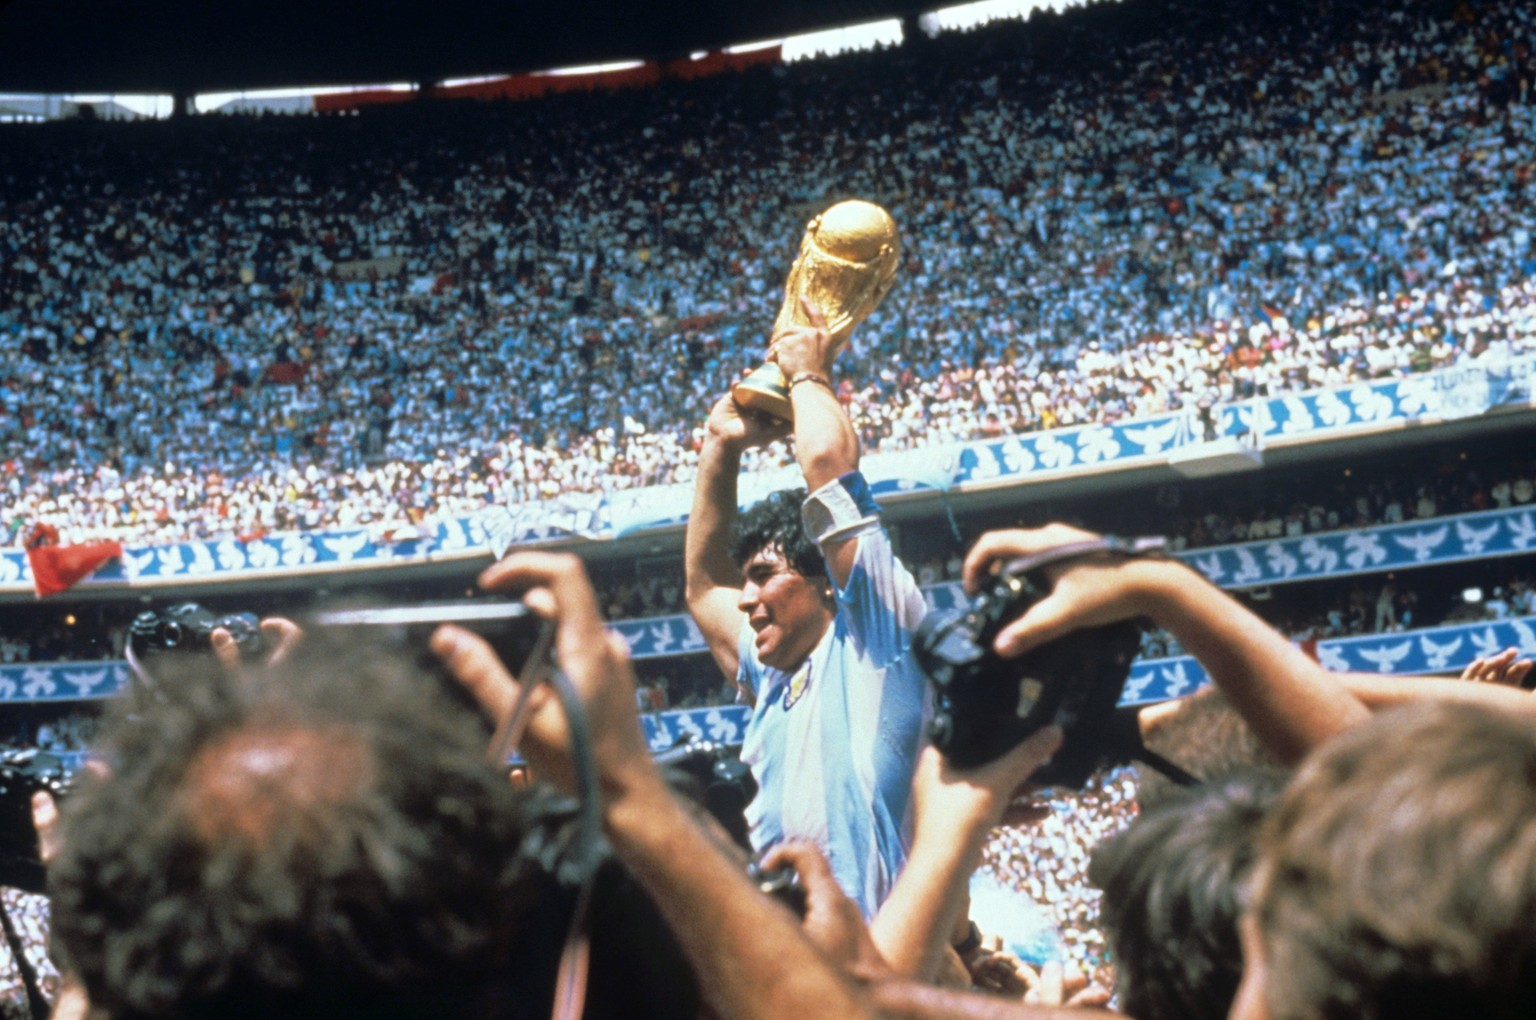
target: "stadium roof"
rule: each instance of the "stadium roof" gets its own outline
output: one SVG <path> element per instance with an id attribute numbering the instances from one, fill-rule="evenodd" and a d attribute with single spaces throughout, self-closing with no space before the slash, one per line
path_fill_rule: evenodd
<path id="1" fill-rule="evenodd" d="M 435 81 L 636 59 L 667 57 L 924 11 L 940 5 L 936 0 L 544 0 L 538 4 L 523 0 L 0 0 L 0 92 L 194 93 L 280 87 Z"/>

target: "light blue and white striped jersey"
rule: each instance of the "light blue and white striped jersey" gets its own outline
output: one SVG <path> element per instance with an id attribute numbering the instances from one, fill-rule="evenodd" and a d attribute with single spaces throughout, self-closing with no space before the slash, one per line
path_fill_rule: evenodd
<path id="1" fill-rule="evenodd" d="M 808 840 L 823 848 L 840 887 L 872 918 L 905 861 L 909 845 L 911 784 L 928 712 L 927 684 L 911 655 L 911 635 L 927 608 L 915 579 L 896 558 L 883 527 L 873 524 L 859 533 L 856 560 L 846 587 L 836 593 L 837 610 L 832 624 L 805 664 L 792 674 L 761 664 L 756 655 L 753 630 L 743 622 L 738 679 L 756 696 L 740 757 L 750 768 L 760 789 L 746 810 L 753 846 L 759 852 L 784 840 Z"/>

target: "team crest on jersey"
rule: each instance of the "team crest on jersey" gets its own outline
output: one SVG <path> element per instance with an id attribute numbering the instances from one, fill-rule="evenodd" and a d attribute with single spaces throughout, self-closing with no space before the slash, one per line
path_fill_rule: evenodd
<path id="1" fill-rule="evenodd" d="M 811 663 L 809 660 L 792 676 L 784 696 L 783 706 L 785 710 L 790 709 L 805 693 L 809 688 L 811 676 Z"/>

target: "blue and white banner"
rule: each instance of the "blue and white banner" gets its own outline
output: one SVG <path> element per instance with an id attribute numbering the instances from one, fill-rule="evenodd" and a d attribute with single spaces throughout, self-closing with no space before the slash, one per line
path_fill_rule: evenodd
<path id="1" fill-rule="evenodd" d="M 1536 552 L 1536 507 L 1517 507 L 1400 524 L 1206 548 L 1180 554 L 1178 558 L 1223 588 L 1236 589 L 1391 570 Z"/>
<path id="2" fill-rule="evenodd" d="M 617 621 L 609 625 L 625 640 L 632 658 L 641 659 L 692 654 L 708 651 L 705 639 L 691 616 L 687 613 L 634 620 Z"/>
<path id="3" fill-rule="evenodd" d="M 1400 675 L 1453 672 L 1459 672 L 1476 658 L 1494 655 L 1508 648 L 1517 648 L 1522 656 L 1536 656 L 1536 617 L 1520 617 L 1503 620 L 1450 626 L 1391 634 L 1336 639 L 1319 643 L 1318 653 L 1320 662 L 1330 670 Z"/>
<path id="4" fill-rule="evenodd" d="M 128 684 L 131 672 L 124 661 L 96 661 L 90 662 L 39 663 L 0 666 L 0 702 L 49 702 L 100 699 L 114 695 Z"/>
<path id="5" fill-rule="evenodd" d="M 1536 617 L 1521 617 L 1504 620 L 1455 625 L 1398 633 L 1332 639 L 1318 642 L 1319 661 L 1331 671 L 1401 675 L 1458 673 L 1476 658 L 1492 656 L 1508 648 L 1518 648 L 1522 657 L 1536 657 Z M 1188 694 L 1210 682 L 1204 668 L 1190 656 L 1135 662 L 1120 704 L 1125 705 L 1152 703 Z"/>
<path id="6" fill-rule="evenodd" d="M 1319 659 L 1329 670 L 1387 674 L 1457 673 L 1475 658 L 1490 656 L 1513 646 L 1524 656 L 1536 658 L 1536 617 L 1529 616 L 1389 634 L 1332 639 L 1319 642 Z M 44 702 L 105 698 L 126 687 L 130 676 L 125 662 L 108 662 L 0 665 L 0 702 Z M 744 709 L 728 706 L 644 715 L 645 732 L 654 750 L 673 745 L 681 735 L 730 744 L 739 741 Z M 1135 662 L 1120 703 L 1128 705 L 1156 702 L 1186 695 L 1209 682 L 1206 672 L 1192 657 L 1182 656 Z M 637 657 L 655 657 L 706 652 L 705 645 L 688 616 L 642 621 L 628 621 L 615 625 Z"/>
<path id="7" fill-rule="evenodd" d="M 1162 462 L 1171 453 L 1204 438 L 1193 410 L 1120 425 L 1102 425 L 1029 433 L 991 442 L 967 445 L 960 451 L 951 484 L 1000 483 L 1031 476 L 1097 469 L 1112 464 L 1126 467 L 1137 461 Z"/>
<path id="8" fill-rule="evenodd" d="M 494 507 L 475 515 L 391 533 L 365 529 L 275 535 L 247 542 L 228 540 L 128 548 L 122 559 L 106 566 L 84 585 L 144 587 L 214 579 L 329 572 L 488 555 L 508 547 L 578 535 L 605 540 L 686 522 L 692 486 L 672 485 L 593 496 L 579 495 L 509 507 Z M 1193 409 L 1130 422 L 1048 430 L 991 441 L 867 456 L 862 467 L 876 497 L 947 490 L 960 486 L 1020 484 L 1043 476 L 1159 463 L 1200 450 L 1206 438 Z M 1536 356 L 1513 361 L 1473 365 L 1410 377 L 1218 407 L 1215 417 L 1218 438 L 1257 443 L 1312 442 L 1369 430 L 1470 417 L 1501 408 L 1531 407 Z M 0 549 L 0 593 L 31 595 L 31 574 L 23 550 Z M 745 504 L 776 488 L 799 482 L 793 467 L 744 475 L 739 494 Z"/>
<path id="9" fill-rule="evenodd" d="M 403 562 L 424 561 L 443 554 L 485 552 L 490 542 L 483 524 L 474 517 L 439 524 L 427 534 L 387 540 L 366 530 L 278 534 L 242 542 L 234 539 L 211 542 L 194 542 L 126 549 L 122 558 L 104 565 L 85 585 L 128 585 L 171 582 L 206 581 L 222 575 L 231 579 L 278 574 L 298 574 L 327 570 L 387 566 Z M 31 591 L 31 572 L 24 552 L 0 554 L 0 588 L 19 585 Z"/>
<path id="10" fill-rule="evenodd" d="M 1531 404 L 1536 358 L 1526 357 L 1519 360 L 1469 366 L 1388 381 L 1361 383 L 1334 389 L 1226 405 L 1215 409 L 1216 437 L 1241 438 L 1261 445 L 1275 441 L 1315 439 L 1425 420 L 1452 420 L 1480 415 L 1496 408 Z M 1004 482 L 1012 478 L 1164 460 L 1171 454 L 1198 448 L 1207 438 L 1193 408 L 1179 412 L 1115 425 L 1098 425 L 1026 434 L 963 447 L 949 485 Z"/>
<path id="11" fill-rule="evenodd" d="M 744 705 L 728 705 L 716 707 L 667 711 L 643 715 L 640 720 L 648 746 L 653 752 L 662 751 L 692 740 L 700 740 L 726 744 L 738 744 L 742 742 L 750 710 Z"/>

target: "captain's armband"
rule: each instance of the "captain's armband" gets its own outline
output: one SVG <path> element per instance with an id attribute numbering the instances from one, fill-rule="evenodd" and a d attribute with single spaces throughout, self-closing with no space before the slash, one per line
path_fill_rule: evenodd
<path id="1" fill-rule="evenodd" d="M 802 520 L 805 533 L 820 545 L 853 537 L 879 525 L 879 509 L 862 474 L 852 470 L 808 495 L 802 507 Z"/>

